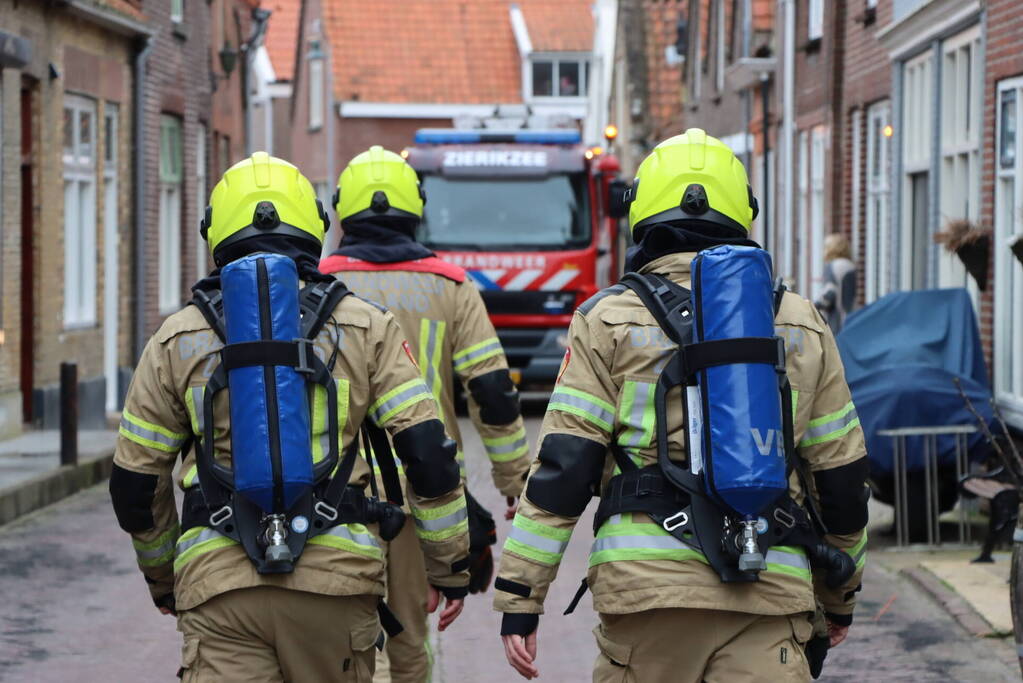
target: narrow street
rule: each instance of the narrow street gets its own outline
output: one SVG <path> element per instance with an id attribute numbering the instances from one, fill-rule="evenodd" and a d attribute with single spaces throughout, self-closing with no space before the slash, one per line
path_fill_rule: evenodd
<path id="1" fill-rule="evenodd" d="M 0 681 L 172 681 L 177 670 L 180 640 L 171 618 L 159 615 L 149 602 L 142 579 L 135 567 L 129 539 L 116 527 L 104 483 L 0 529 Z M 850 640 L 831 653 L 823 681 L 985 681 L 1017 680 L 1009 640 L 974 639 L 916 587 L 876 563 L 870 567 Z M 586 597 L 572 617 L 560 616 L 584 574 L 591 535 L 587 522 L 578 526 L 548 601 L 549 613 L 541 621 L 539 666 L 543 681 L 586 682 L 596 651 L 590 631 L 596 621 Z M 447 683 L 475 681 L 500 682 L 520 680 L 506 665 L 498 637 L 500 616 L 490 609 L 491 594 L 472 597 L 464 614 L 449 631 L 433 641 L 436 658 L 435 681 Z M 468 423 L 463 426 L 473 491 L 499 518 L 499 537 L 503 540 L 508 526 L 500 514 L 504 506 L 489 482 L 488 467 L 477 437 Z M 534 441 L 540 418 L 527 420 Z"/>

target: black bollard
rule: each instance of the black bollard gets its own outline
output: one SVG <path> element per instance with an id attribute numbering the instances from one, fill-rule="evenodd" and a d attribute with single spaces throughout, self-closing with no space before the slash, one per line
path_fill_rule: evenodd
<path id="1" fill-rule="evenodd" d="M 78 461 L 78 403 L 77 380 L 77 364 L 72 362 L 62 362 L 60 368 L 60 465 L 76 465 Z"/>

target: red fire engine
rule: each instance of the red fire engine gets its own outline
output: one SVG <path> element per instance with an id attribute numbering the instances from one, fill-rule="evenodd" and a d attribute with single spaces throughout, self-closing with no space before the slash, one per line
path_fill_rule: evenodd
<path id="1" fill-rule="evenodd" d="M 496 130 L 424 129 L 417 132 L 414 146 L 406 149 L 407 160 L 420 174 L 427 199 L 418 239 L 443 258 L 463 267 L 479 288 L 506 353 L 515 380 L 522 385 L 552 384 L 565 351 L 567 328 L 576 307 L 600 289 L 618 280 L 622 259 L 617 220 L 610 215 L 612 185 L 620 166 L 615 157 L 582 145 L 578 131 L 570 129 L 536 130 Z"/>

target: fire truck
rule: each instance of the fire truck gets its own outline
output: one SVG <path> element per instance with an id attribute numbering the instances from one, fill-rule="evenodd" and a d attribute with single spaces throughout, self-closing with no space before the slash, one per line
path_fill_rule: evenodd
<path id="1" fill-rule="evenodd" d="M 524 389 L 554 383 L 567 343 L 567 329 L 576 307 L 602 288 L 616 282 L 622 266 L 623 246 L 611 205 L 620 186 L 618 160 L 600 148 L 583 146 L 578 130 L 423 129 L 417 132 L 414 145 L 402 153 L 420 175 L 427 200 L 418 239 L 441 257 L 464 268 L 480 290 L 511 367 L 513 379 Z"/>

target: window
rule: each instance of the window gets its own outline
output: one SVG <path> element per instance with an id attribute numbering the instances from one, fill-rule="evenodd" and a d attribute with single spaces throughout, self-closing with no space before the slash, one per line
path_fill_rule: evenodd
<path id="1" fill-rule="evenodd" d="M 889 211 L 891 142 L 890 103 L 886 100 L 871 105 L 867 111 L 866 182 L 866 247 L 864 267 L 865 279 L 865 300 L 869 303 L 889 292 L 891 284 L 889 276 L 892 265 L 892 243 Z"/>
<path id="2" fill-rule="evenodd" d="M 719 94 L 724 91 L 725 84 L 724 80 L 725 72 L 725 38 L 726 34 L 725 25 L 725 19 L 724 0 L 717 0 L 715 18 L 716 31 L 715 40 L 715 59 L 716 63 L 715 68 L 715 80 L 716 90 Z"/>
<path id="3" fill-rule="evenodd" d="M 309 86 L 309 129 L 320 129 L 323 123 L 324 95 L 324 61 L 321 57 L 308 60 Z"/>
<path id="4" fill-rule="evenodd" d="M 794 237 L 793 246 L 794 262 L 790 262 L 793 268 L 785 275 L 792 280 L 795 290 L 804 296 L 808 296 L 808 291 L 805 285 L 805 259 L 803 255 L 806 248 L 806 236 L 809 230 L 809 193 L 810 183 L 808 145 L 808 135 L 806 131 L 800 131 L 797 140 L 797 156 L 798 193 L 796 217 L 798 228 Z"/>
<path id="5" fill-rule="evenodd" d="M 96 155 L 96 104 L 94 100 L 66 94 L 64 106 L 64 133 L 63 150 L 64 186 L 64 327 L 92 326 L 96 321 L 96 222 L 97 218 L 96 191 L 97 162 Z"/>
<path id="6" fill-rule="evenodd" d="M 533 59 L 531 66 L 531 92 L 533 97 L 581 97 L 586 95 L 587 81 L 589 71 L 587 60 L 581 58 L 575 59 L 542 59 Z"/>
<path id="7" fill-rule="evenodd" d="M 981 52 L 979 27 L 974 27 L 945 42 L 942 50 L 941 117 L 940 218 L 937 228 L 943 230 L 946 222 L 962 219 L 975 221 L 979 218 L 981 162 L 980 151 L 980 129 L 983 92 L 983 59 Z M 938 287 L 969 287 L 973 290 L 975 284 L 956 255 L 948 252 L 943 246 L 937 246 L 938 270 Z"/>
<path id="8" fill-rule="evenodd" d="M 810 141 L 810 156 L 809 233 L 804 252 L 808 252 L 808 275 L 804 278 L 807 288 L 803 290 L 808 292 L 811 300 L 817 300 L 822 293 L 823 277 L 823 253 L 825 206 L 825 161 L 827 137 L 827 129 L 823 126 L 816 126 L 811 130 Z"/>
<path id="9" fill-rule="evenodd" d="M 823 35 L 823 17 L 824 11 L 823 0 L 808 0 L 808 32 L 807 37 L 809 41 L 820 40 Z"/>
<path id="10" fill-rule="evenodd" d="M 170 18 L 173 23 L 182 23 L 184 20 L 184 0 L 170 0 Z"/>
<path id="11" fill-rule="evenodd" d="M 182 124 L 179 118 L 167 115 L 161 115 L 160 176 L 159 231 L 159 311 L 164 314 L 174 312 L 181 305 L 181 237 L 182 223 L 181 218 L 182 196 Z"/>
<path id="12" fill-rule="evenodd" d="M 932 133 L 933 51 L 927 52 L 905 63 L 903 70 L 903 113 L 900 136 L 902 145 L 901 229 L 899 239 L 898 279 L 893 284 L 904 288 L 921 289 L 929 286 L 928 257 L 930 253 L 930 174 L 932 151 Z"/>
<path id="13" fill-rule="evenodd" d="M 1023 150 L 1023 141 L 1018 133 L 1023 117 L 1020 101 L 1023 96 L 1023 77 L 999 83 L 996 127 L 999 156 L 996 167 L 995 206 L 994 320 L 993 369 L 995 394 L 1008 422 L 1023 430 L 1023 344 L 1019 343 L 1023 335 L 1023 308 L 1018 303 L 1023 300 L 1023 264 L 1013 256 L 1009 246 L 1017 239 L 1023 239 Z"/>
<path id="14" fill-rule="evenodd" d="M 201 221 L 204 216 L 209 197 L 209 192 L 207 174 L 207 138 L 208 132 L 205 124 L 200 123 L 197 128 L 195 191 L 196 201 L 195 205 L 199 213 L 195 221 Z M 208 269 L 208 247 L 206 241 L 197 235 L 196 242 L 196 279 L 206 276 Z"/>
<path id="15" fill-rule="evenodd" d="M 857 108 L 851 112 L 850 124 L 851 138 L 851 167 L 850 186 L 851 208 L 851 242 L 850 246 L 854 261 L 858 261 L 860 253 L 860 246 L 862 226 L 862 214 L 861 203 L 863 198 L 861 173 L 863 166 L 862 141 L 863 109 Z"/>
<path id="16" fill-rule="evenodd" d="M 222 177 L 230 167 L 232 165 L 230 137 L 223 134 L 218 134 L 217 147 L 217 166 L 218 176 Z"/>
<path id="17" fill-rule="evenodd" d="M 118 105 L 107 102 L 104 108 L 103 165 L 103 357 L 105 383 L 105 406 L 108 411 L 116 411 L 119 396 L 118 387 L 118 311 L 120 300 L 119 293 L 119 244 L 118 131 Z"/>

